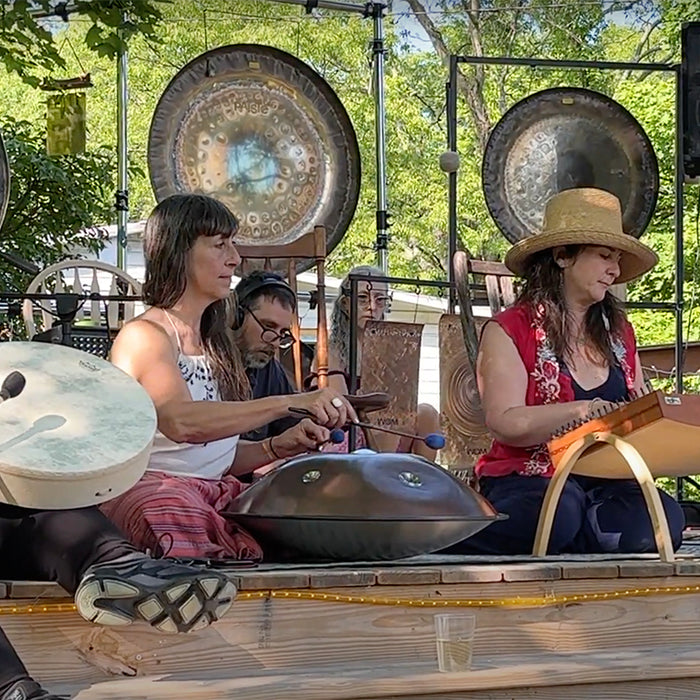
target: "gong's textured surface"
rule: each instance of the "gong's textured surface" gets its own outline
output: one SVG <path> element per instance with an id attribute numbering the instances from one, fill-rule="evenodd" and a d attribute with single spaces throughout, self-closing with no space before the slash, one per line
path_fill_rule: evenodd
<path id="1" fill-rule="evenodd" d="M 658 164 L 651 142 L 638 122 L 625 108 L 603 94 L 579 88 L 555 88 L 536 93 L 515 104 L 494 127 L 485 150 L 482 169 L 483 190 L 490 213 L 504 236 L 513 244 L 541 229 L 546 201 L 559 191 L 579 187 L 594 187 L 614 193 L 621 201 L 624 231 L 638 237 L 644 232 L 654 212 L 659 188 Z"/>
<path id="2" fill-rule="evenodd" d="M 158 201 L 176 192 L 197 192 L 211 195 L 226 204 L 241 221 L 237 241 L 242 245 L 281 245 L 291 243 L 318 224 L 327 228 L 327 253 L 331 252 L 346 231 L 356 208 L 360 183 L 360 157 L 356 136 L 347 112 L 330 86 L 312 68 L 288 53 L 266 46 L 241 44 L 217 48 L 194 59 L 175 76 L 162 95 L 154 113 L 149 136 L 148 159 L 152 185 Z"/>
<path id="3" fill-rule="evenodd" d="M 382 453 L 324 454 L 304 455 L 269 473 L 237 497 L 226 515 L 238 522 L 266 545 L 310 559 L 366 560 L 399 558 L 435 551 L 468 537 L 500 517 L 485 499 L 468 486 L 428 460 L 412 455 Z"/>

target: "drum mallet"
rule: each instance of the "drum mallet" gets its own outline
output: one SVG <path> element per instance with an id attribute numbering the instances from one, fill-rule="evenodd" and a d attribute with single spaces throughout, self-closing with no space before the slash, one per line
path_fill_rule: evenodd
<path id="1" fill-rule="evenodd" d="M 445 447 L 445 439 L 443 435 L 438 433 L 431 433 L 425 436 L 416 435 L 390 428 L 381 427 L 373 424 L 357 421 L 349 424 L 370 430 L 375 430 L 423 442 L 430 449 L 439 450 Z M 334 438 L 334 433 L 340 432 L 341 434 L 344 432 L 342 428 L 338 428 L 331 431 L 331 442 L 341 442 Z"/>
<path id="2" fill-rule="evenodd" d="M 445 444 L 445 440 L 444 436 L 438 433 L 431 433 L 425 436 L 416 435 L 394 429 L 377 426 L 373 424 L 357 421 L 352 421 L 348 424 L 371 430 L 376 430 L 420 441 L 431 449 L 438 450 L 444 448 Z M 337 428 L 331 431 L 330 441 L 337 444 L 342 442 L 344 438 L 342 428 Z M 294 407 L 289 407 L 289 412 L 295 414 L 313 418 L 313 414 L 309 411 L 305 409 Z"/>
<path id="3" fill-rule="evenodd" d="M 23 374 L 17 371 L 13 371 L 4 380 L 0 389 L 0 403 L 15 397 L 19 395 L 23 390 L 26 384 L 26 380 Z"/>

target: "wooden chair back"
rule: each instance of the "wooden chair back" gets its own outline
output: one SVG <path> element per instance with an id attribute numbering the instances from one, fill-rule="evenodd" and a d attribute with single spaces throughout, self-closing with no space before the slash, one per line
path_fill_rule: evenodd
<path id="1" fill-rule="evenodd" d="M 454 255 L 453 264 L 455 285 L 459 304 L 459 317 L 446 314 L 440 319 L 441 421 L 447 444 L 441 455 L 448 467 L 461 478 L 473 482 L 473 469 L 478 457 L 486 451 L 492 440 L 484 423 L 476 382 L 476 363 L 480 331 L 486 319 L 514 302 L 513 275 L 502 263 L 472 259 L 462 250 Z M 475 316 L 476 298 L 474 289 L 480 287 L 485 288 L 490 315 Z"/>
<path id="2" fill-rule="evenodd" d="M 82 295 L 93 293 L 111 296 L 141 296 L 141 284 L 122 269 L 101 261 L 72 259 L 59 262 L 44 269 L 33 279 L 26 290 L 28 294 L 45 293 L 72 293 Z M 110 332 L 118 331 L 122 324 L 134 317 L 136 301 L 111 301 L 89 300 L 78 309 L 74 323 L 86 321 L 95 326 L 106 326 Z M 41 330 L 48 330 L 56 320 L 56 316 L 52 313 L 48 303 L 34 303 L 28 299 L 23 302 L 22 315 L 29 339 Z"/>
<path id="3" fill-rule="evenodd" d="M 298 290 L 296 272 L 298 260 L 312 259 L 316 268 L 317 278 L 317 330 L 316 349 L 318 384 L 320 388 L 326 387 L 328 383 L 328 332 L 325 299 L 326 228 L 322 226 L 316 226 L 312 230 L 291 243 L 282 245 L 236 246 L 242 260 L 240 268 L 242 275 L 248 275 L 252 270 L 252 260 L 264 260 L 264 269 L 272 270 L 272 261 L 286 260 L 288 283 L 296 295 Z M 298 316 L 294 315 L 292 330 L 295 340 L 293 347 L 294 375 L 297 391 L 303 391 L 302 353 L 300 327 Z"/>

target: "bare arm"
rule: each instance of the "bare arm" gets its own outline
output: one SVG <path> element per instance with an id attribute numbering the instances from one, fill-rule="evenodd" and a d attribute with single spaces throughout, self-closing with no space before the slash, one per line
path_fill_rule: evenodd
<path id="1" fill-rule="evenodd" d="M 317 425 L 308 419 L 304 419 L 296 425 L 279 435 L 259 442 L 239 441 L 238 447 L 234 461 L 228 473 L 234 475 L 246 474 L 261 466 L 309 451 L 316 451 L 318 447 L 329 439 L 329 432 L 326 428 Z"/>
<path id="2" fill-rule="evenodd" d="M 145 389 L 153 401 L 156 409 L 159 429 L 168 438 L 176 442 L 201 443 L 225 438 L 252 430 L 287 415 L 289 405 L 296 405 L 312 411 L 317 421 L 332 427 L 346 422 L 348 413 L 355 419 L 355 414 L 344 400 L 341 408 L 331 404 L 338 394 L 327 390 L 305 395 L 277 396 L 242 402 L 193 401 L 177 366 L 177 353 L 172 340 L 158 324 L 145 319 L 137 319 L 125 325 L 115 340 L 111 355 L 112 362 L 137 380 Z"/>
<path id="3" fill-rule="evenodd" d="M 567 422 L 581 419 L 587 416 L 589 401 L 575 401 L 557 404 L 527 406 L 525 402 L 528 382 L 527 371 L 512 340 L 497 323 L 489 322 L 484 329 L 477 359 L 477 380 L 487 425 L 494 437 L 502 443 L 518 447 L 528 447 L 547 441 L 553 432 Z"/>
<path id="4" fill-rule="evenodd" d="M 344 374 L 345 368 L 341 366 L 340 360 L 332 348 L 329 348 L 328 363 L 328 387 L 336 391 L 341 394 L 345 395 L 349 394 L 349 389 Z M 311 372 L 317 372 L 317 363 L 315 355 L 311 365 Z"/>
<path id="5" fill-rule="evenodd" d="M 637 394 L 641 394 L 644 390 L 645 386 L 645 379 L 642 367 L 640 358 L 638 353 L 635 353 L 635 373 L 634 390 Z"/>

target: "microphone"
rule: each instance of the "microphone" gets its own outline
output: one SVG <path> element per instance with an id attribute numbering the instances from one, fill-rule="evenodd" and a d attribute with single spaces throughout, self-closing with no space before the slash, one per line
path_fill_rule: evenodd
<path id="1" fill-rule="evenodd" d="M 23 374 L 17 371 L 13 371 L 4 380 L 0 389 L 0 403 L 17 396 L 22 392 L 26 384 L 26 380 Z"/>

